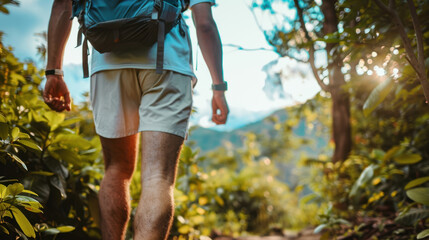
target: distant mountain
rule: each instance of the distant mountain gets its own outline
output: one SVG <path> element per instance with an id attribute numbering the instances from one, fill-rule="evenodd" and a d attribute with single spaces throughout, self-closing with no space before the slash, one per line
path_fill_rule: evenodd
<path id="1" fill-rule="evenodd" d="M 280 109 L 263 119 L 234 130 L 233 131 L 223 132 L 201 127 L 194 127 L 189 134 L 188 141 L 192 141 L 204 152 L 213 150 L 223 145 L 224 142 L 229 142 L 233 144 L 237 147 L 241 147 L 245 133 L 251 132 L 257 134 L 274 134 L 275 131 L 272 119 L 276 119 L 280 122 L 287 120 L 287 113 L 285 109 Z M 313 132 L 308 133 L 304 120 L 297 127 L 293 129 L 293 133 L 297 136 L 306 138 L 316 140 L 316 148 L 319 148 L 326 144 L 327 138 L 326 136 L 315 136 Z"/>
<path id="2" fill-rule="evenodd" d="M 194 142 L 197 147 L 204 153 L 218 148 L 219 147 L 223 146 L 224 142 L 230 142 L 236 147 L 242 147 L 244 138 L 246 133 L 251 132 L 257 134 L 264 134 L 273 136 L 277 130 L 274 127 L 273 119 L 277 119 L 281 123 L 287 120 L 287 113 L 285 109 L 280 109 L 262 120 L 252 123 L 235 130 L 227 132 L 222 132 L 210 129 L 199 127 L 194 127 L 190 132 L 188 140 Z M 298 182 L 302 174 L 307 175 L 310 174 L 302 171 L 309 171 L 302 168 L 298 172 L 296 166 L 298 161 L 304 153 L 306 157 L 317 157 L 321 152 L 325 150 L 329 139 L 328 128 L 326 134 L 322 136 L 316 135 L 316 131 L 307 128 L 305 121 L 301 121 L 292 131 L 294 136 L 307 140 L 310 144 L 303 144 L 296 148 L 285 149 L 284 155 L 277 157 L 279 158 L 276 164 L 279 170 L 279 179 L 285 182 L 293 188 Z M 311 191 L 306 187 L 303 194 L 307 194 Z M 314 125 L 318 123 L 311 123 Z"/>

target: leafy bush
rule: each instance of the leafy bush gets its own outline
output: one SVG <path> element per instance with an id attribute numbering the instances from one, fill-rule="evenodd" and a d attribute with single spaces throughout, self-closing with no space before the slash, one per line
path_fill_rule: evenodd
<path id="1" fill-rule="evenodd" d="M 62 233 L 64 239 L 82 237 L 88 239 L 99 235 L 97 228 L 98 214 L 97 187 L 102 176 L 102 164 L 100 156 L 100 144 L 98 139 L 87 126 L 93 124 L 87 105 L 74 106 L 75 110 L 65 118 L 65 114 L 51 111 L 44 103 L 41 98 L 40 86 L 43 72 L 38 70 L 31 61 L 23 63 L 15 58 L 10 49 L 5 49 L 2 44 L 0 56 L 0 158 L 0 174 L 5 182 L 19 181 L 29 190 L 38 195 L 33 198 L 43 205 L 43 212 L 29 213 L 25 215 L 29 222 L 38 224 L 35 230 L 41 233 L 35 237 L 47 236 L 71 230 L 60 226 L 65 225 L 73 225 L 76 229 L 69 233 Z M 29 228 L 27 223 L 24 233 L 28 236 L 34 237 L 33 228 Z M 60 227 L 56 230 L 50 229 L 46 227 Z"/>

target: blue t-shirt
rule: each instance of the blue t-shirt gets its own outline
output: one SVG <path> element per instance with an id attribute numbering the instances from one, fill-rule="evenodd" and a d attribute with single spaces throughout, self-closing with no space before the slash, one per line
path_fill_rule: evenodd
<path id="1" fill-rule="evenodd" d="M 93 49 L 92 53 L 91 74 L 105 70 L 132 68 L 141 69 L 156 69 L 157 44 L 149 48 L 142 47 L 142 48 L 119 52 L 110 52 L 102 54 Z M 190 40 L 188 27 L 184 21 L 180 21 L 181 26 L 185 33 L 184 37 L 180 34 L 178 24 L 167 34 L 165 39 L 164 60 L 163 70 L 171 70 L 186 75 L 194 77 L 192 62 L 192 49 Z M 145 13 L 152 14 L 153 1 L 148 1 L 147 5 L 135 0 L 123 0 L 118 2 L 110 0 L 99 6 L 97 8 L 102 10 L 107 19 L 117 17 L 133 17 L 128 14 L 129 12 L 138 13 Z M 190 0 L 190 7 L 198 3 L 207 2 L 214 4 L 216 0 Z"/>

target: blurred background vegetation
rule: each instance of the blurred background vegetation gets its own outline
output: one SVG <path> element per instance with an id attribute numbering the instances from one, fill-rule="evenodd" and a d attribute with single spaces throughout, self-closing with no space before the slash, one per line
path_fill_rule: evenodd
<path id="1" fill-rule="evenodd" d="M 181 154 L 175 197 L 176 207 L 174 224 L 171 234 L 171 239 L 205 239 L 209 237 L 284 234 L 286 230 L 300 230 L 311 226 L 324 239 L 422 239 L 429 236 L 429 108 L 427 102 L 429 55 L 429 2 L 425 0 L 351 0 L 345 1 L 323 0 L 318 1 L 298 0 L 253 0 L 250 7 L 267 39 L 281 57 L 291 58 L 309 65 L 315 78 L 322 90 L 313 98 L 302 104 L 279 110 L 263 120 L 228 133 L 221 133 L 193 126 Z M 0 239 L 100 239 L 97 194 L 103 173 L 103 164 L 99 140 L 95 133 L 88 101 L 75 105 L 70 113 L 55 113 L 43 103 L 41 92 L 44 73 L 33 60 L 20 61 L 14 56 L 12 48 L 2 44 L 0 34 Z M 137 204 L 140 193 L 140 171 L 134 175 L 131 193 L 133 208 Z M 9 6 L 19 4 L 12 0 L 0 0 L 0 12 L 7 15 Z M 285 15 L 282 6 L 292 10 L 294 14 Z M 38 48 L 43 58 L 46 53 L 43 44 Z M 285 70 L 276 75 L 285 79 L 288 74 Z M 128 240 L 132 235 L 132 229 L 128 230 Z"/>

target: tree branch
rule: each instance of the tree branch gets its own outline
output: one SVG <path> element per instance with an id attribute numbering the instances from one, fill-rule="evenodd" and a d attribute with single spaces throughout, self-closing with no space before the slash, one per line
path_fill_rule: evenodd
<path id="1" fill-rule="evenodd" d="M 410 12 L 412 18 L 413 26 L 415 31 L 417 43 L 417 52 L 418 56 L 417 59 L 419 66 L 419 70 L 418 72 L 420 81 L 423 88 L 424 94 L 426 99 L 426 103 L 428 103 L 429 101 L 429 83 L 427 77 L 425 68 L 424 47 L 423 35 L 422 33 L 415 6 L 412 0 L 407 0 Z"/>
<path id="2" fill-rule="evenodd" d="M 380 0 L 373 0 L 379 7 L 390 15 L 397 26 L 398 30 L 398 32 L 403 42 L 404 46 L 405 49 L 409 57 L 411 62 L 411 66 L 417 71 L 415 72 L 419 72 L 418 67 L 418 62 L 413 50 L 409 39 L 406 32 L 405 33 L 405 28 L 399 16 L 395 10 L 387 6 Z"/>
<path id="3" fill-rule="evenodd" d="M 309 64 L 309 61 L 306 61 L 298 58 L 289 53 L 286 53 L 286 56 L 289 58 L 301 63 Z"/>
<path id="4" fill-rule="evenodd" d="M 417 14 L 416 9 L 412 0 L 407 0 L 409 7 L 416 36 L 417 43 L 418 59 L 418 60 L 420 67 L 423 67 L 423 69 L 419 69 L 421 70 L 420 74 L 424 73 L 424 48 L 423 37 L 420 25 Z"/>
<path id="5" fill-rule="evenodd" d="M 407 0 L 411 15 L 416 36 L 417 40 L 418 58 L 417 58 L 411 45 L 410 39 L 408 37 L 403 24 L 397 12 L 391 7 L 386 6 L 381 0 L 373 0 L 381 9 L 385 11 L 390 15 L 397 26 L 399 34 L 403 42 L 410 64 L 416 72 L 422 86 L 426 101 L 426 103 L 429 103 L 429 84 L 425 70 L 424 59 L 424 55 L 423 38 L 418 18 L 414 4 L 411 0 Z"/>
<path id="6" fill-rule="evenodd" d="M 305 22 L 303 16 L 303 11 L 299 5 L 298 0 L 294 0 L 294 1 L 297 11 L 301 28 L 304 32 L 306 38 L 309 44 L 309 63 L 310 63 L 313 74 L 314 75 L 317 82 L 323 91 L 329 92 L 329 85 L 326 85 L 320 77 L 317 69 L 315 65 L 315 51 L 313 41 L 311 38 L 305 25 Z"/>
<path id="7" fill-rule="evenodd" d="M 273 50 L 274 49 L 262 48 L 263 47 L 259 48 L 246 48 L 236 44 L 222 44 L 222 46 L 227 47 L 236 48 L 237 50 L 248 51 L 268 51 L 272 52 Z"/>
<path id="8" fill-rule="evenodd" d="M 249 9 L 252 14 L 253 17 L 257 26 L 261 31 L 262 32 L 264 33 L 265 37 L 267 40 L 268 41 L 267 37 L 265 33 L 265 30 L 264 30 L 259 22 L 257 17 L 256 16 L 254 10 L 253 12 L 253 7 L 249 6 L 248 7 Z M 255 4 L 255 0 L 253 0 L 252 3 L 253 6 Z"/>

